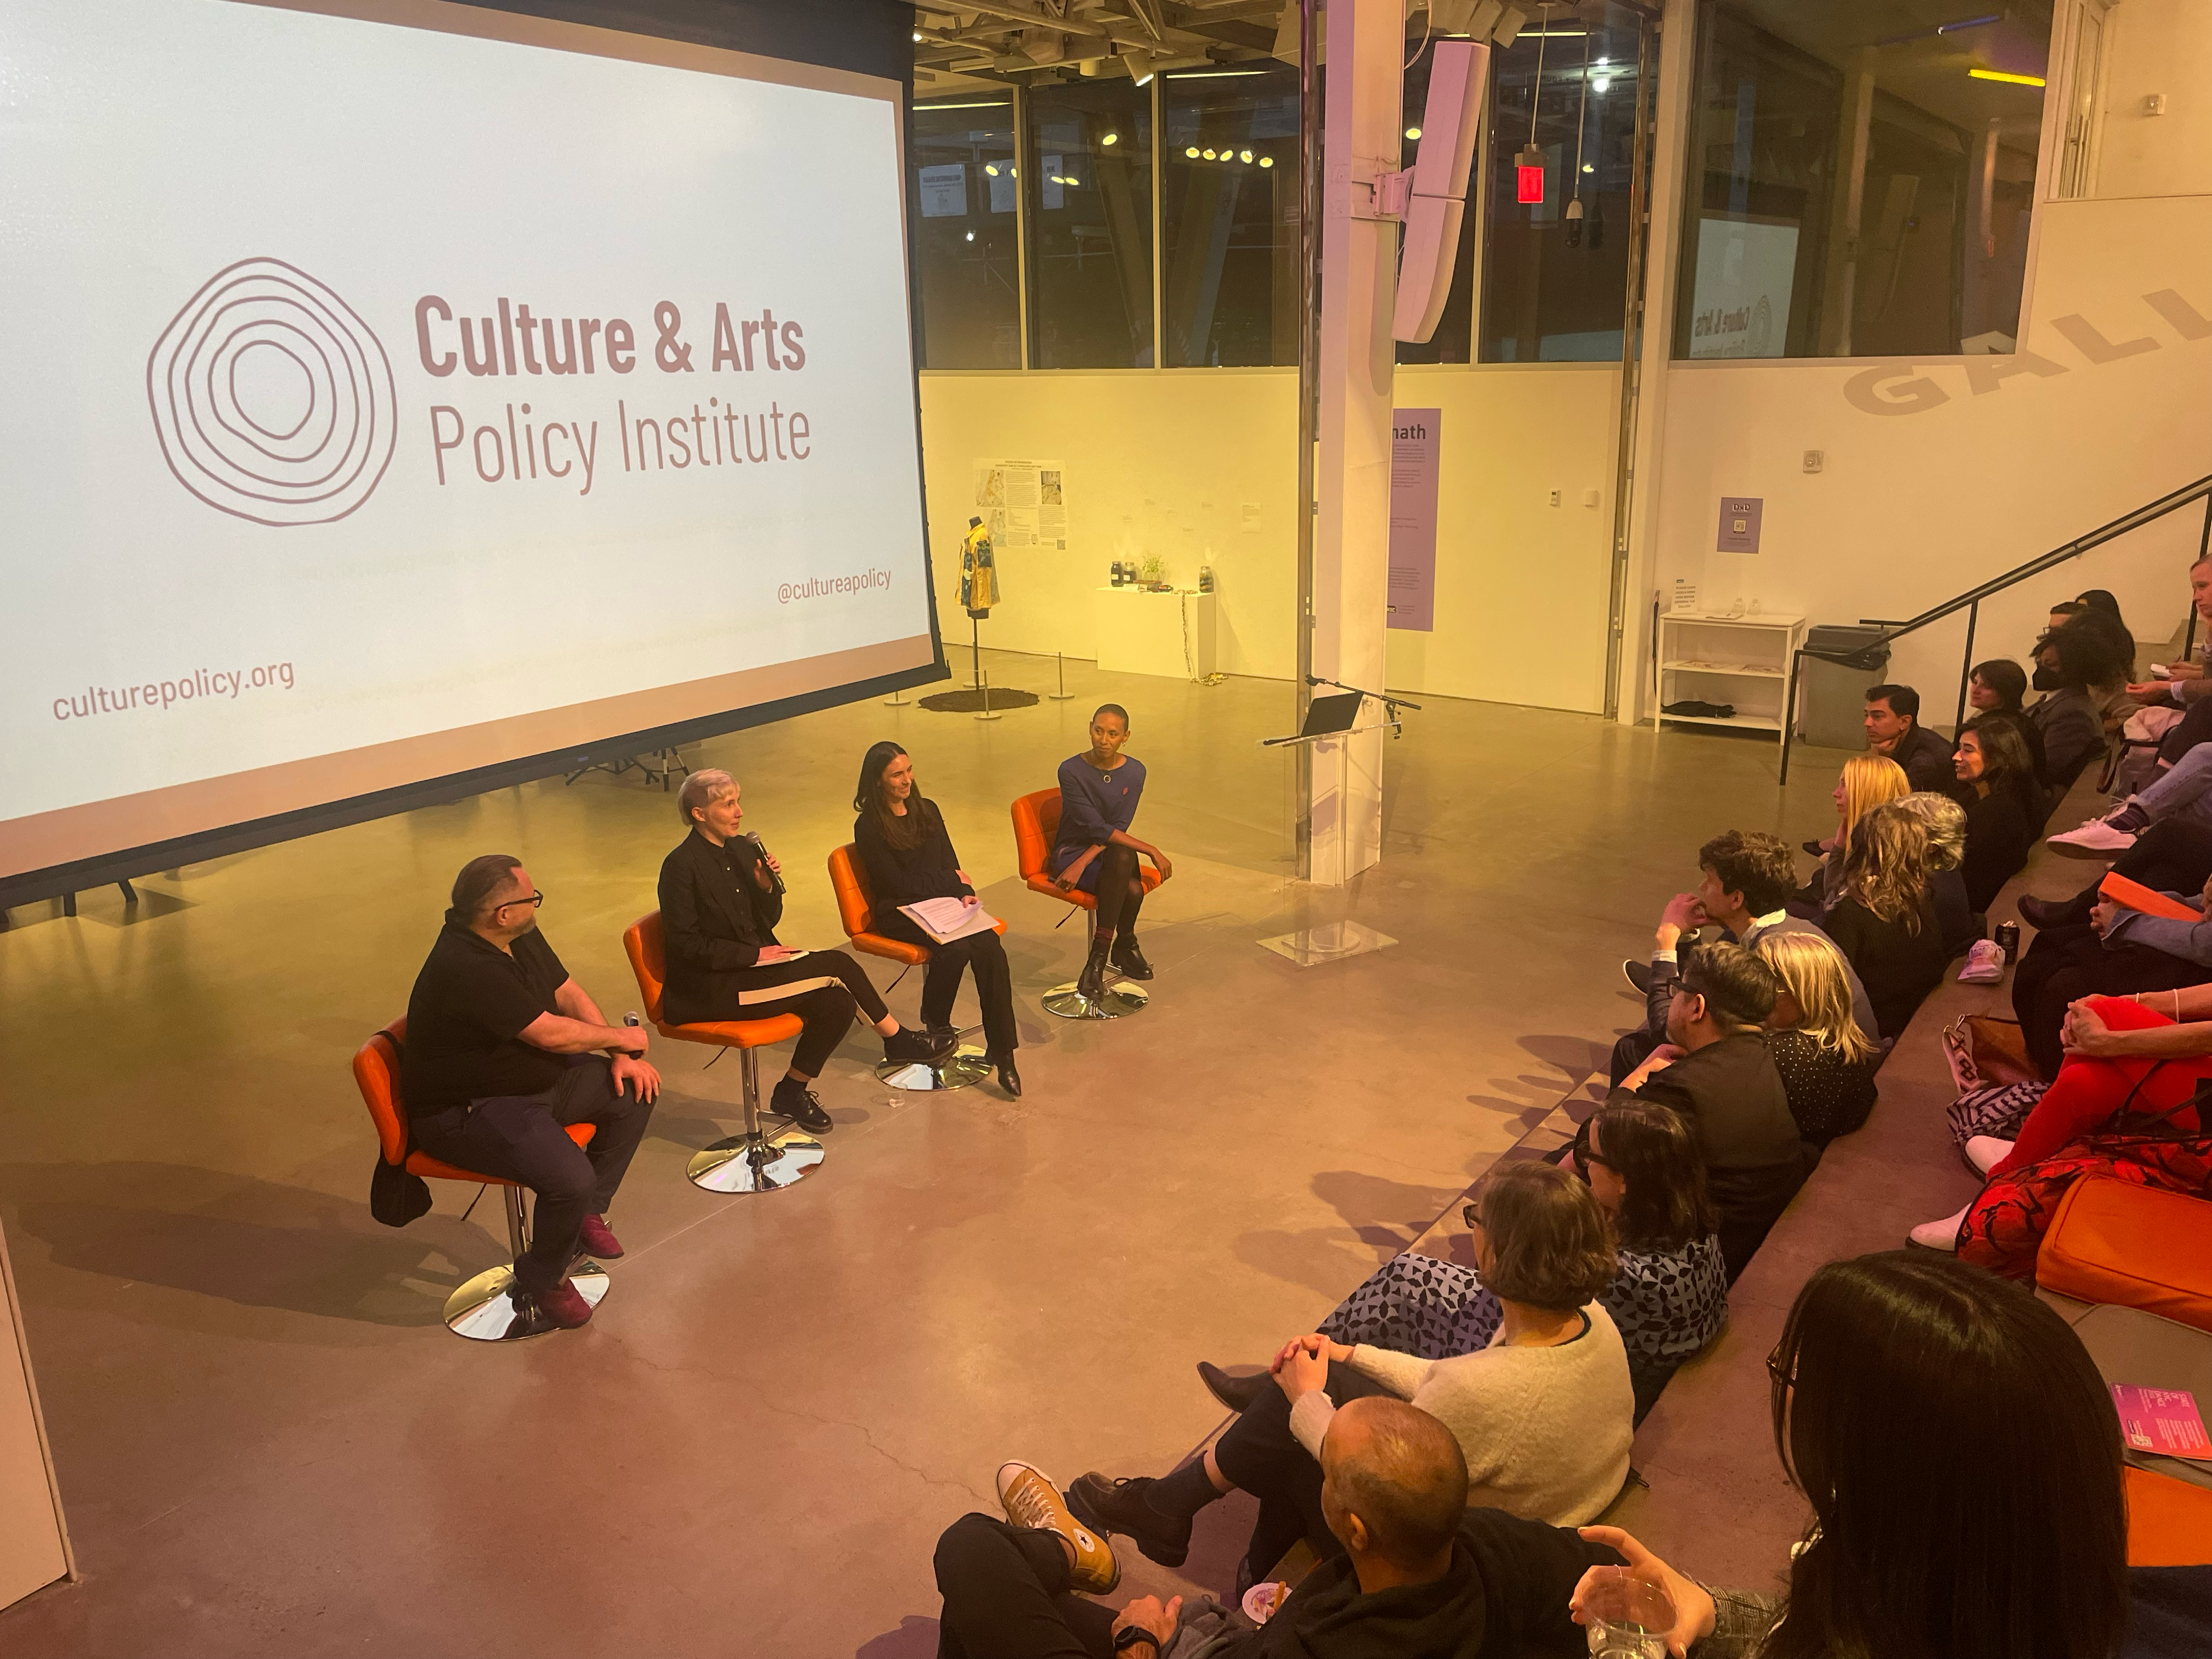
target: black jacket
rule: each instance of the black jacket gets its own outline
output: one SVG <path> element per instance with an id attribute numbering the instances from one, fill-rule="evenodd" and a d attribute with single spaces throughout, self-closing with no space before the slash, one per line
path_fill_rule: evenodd
<path id="1" fill-rule="evenodd" d="M 973 888 L 960 879 L 958 858 L 938 809 L 917 795 L 909 802 L 909 815 L 919 813 L 925 827 L 911 848 L 897 848 L 888 840 L 872 811 L 862 811 L 855 819 L 853 836 L 868 878 L 876 921 L 897 907 L 935 897 L 972 896 Z"/>
<path id="2" fill-rule="evenodd" d="M 1956 744 L 1916 721 L 1891 757 L 1905 772 L 1913 791 L 1947 793 L 1957 782 L 1954 758 Z"/>
<path id="3" fill-rule="evenodd" d="M 1998 785 L 1984 798 L 1970 785 L 1960 785 L 1959 797 L 1966 812 L 1966 848 L 1961 870 L 1972 911 L 1985 914 L 2004 884 L 2024 867 L 2039 830 L 2039 799 L 2032 799 L 2028 788 Z"/>
<path id="4" fill-rule="evenodd" d="M 1851 963 L 1866 988 L 1883 1037 L 1893 1042 L 1901 1037 L 1914 1012 L 1942 977 L 1949 959 L 1932 897 L 1923 893 L 1919 904 L 1917 930 L 1909 931 L 1902 921 L 1883 921 L 1848 894 L 1824 914 L 1821 925 Z"/>
<path id="5" fill-rule="evenodd" d="M 1267 1626 L 1221 1644 L 1217 1659 L 1570 1659 L 1587 1653 L 1586 1633 L 1567 1617 L 1568 1601 L 1583 1572 L 1589 1566 L 1619 1565 L 1622 1559 L 1605 1546 L 1583 1541 L 1573 1529 L 1550 1527 L 1490 1509 L 1473 1509 L 1464 1517 L 1448 1575 L 1431 1584 L 1362 1594 L 1350 1559 L 1340 1555 L 1316 1565 Z"/>
<path id="6" fill-rule="evenodd" d="M 761 887 L 755 872 L 765 873 L 756 844 L 740 836 L 718 848 L 696 830 L 666 856 L 658 885 L 666 958 L 663 1017 L 671 1023 L 689 1024 L 728 1018 L 744 982 L 733 975 L 755 964 L 761 947 L 778 944 L 774 929 L 782 913 L 782 896 L 773 886 Z"/>

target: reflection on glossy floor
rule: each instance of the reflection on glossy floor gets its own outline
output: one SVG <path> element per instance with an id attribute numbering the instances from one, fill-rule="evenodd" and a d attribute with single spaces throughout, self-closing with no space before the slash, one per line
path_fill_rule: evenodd
<path id="1" fill-rule="evenodd" d="M 905 743 L 1006 935 L 1021 1002 L 1024 1096 L 897 1091 L 873 1081 L 873 1042 L 848 1041 L 819 1091 L 837 1121 L 822 1170 L 773 1196 L 719 1198 L 684 1181 L 690 1154 L 738 1127 L 736 1065 L 657 1043 L 667 1089 L 611 1218 L 629 1250 L 591 1327 L 511 1346 L 457 1341 L 439 1320 L 446 1294 L 504 1253 L 498 1201 L 441 1182 L 433 1213 L 397 1232 L 367 1214 L 374 1135 L 347 1069 L 354 1048 L 401 1007 L 461 862 L 484 850 L 519 854 L 546 893 L 546 934 L 611 1016 L 638 1001 L 619 942 L 680 829 L 672 799 L 628 778 L 543 782 L 147 878 L 134 921 L 112 888 L 84 895 L 79 918 L 20 908 L 0 940 L 0 1048 L 8 1057 L 0 1196 L 83 1580 L 0 1614 L 0 1650 L 14 1656 L 361 1653 L 928 1655 L 935 1650 L 932 1541 L 1018 1455 L 1057 1474 L 1159 1471 L 1218 1421 L 1191 1362 L 1255 1358 L 1318 1317 L 1592 1069 L 1636 1009 L 1617 969 L 1717 829 L 1825 830 L 1832 765 L 1808 755 L 1784 802 L 1769 744 L 1617 728 L 1588 717 L 1432 699 L 1389 754 L 1388 856 L 1350 895 L 1304 901 L 1287 881 L 1285 762 L 1254 743 L 1291 723 L 1288 687 L 1243 679 L 1210 688 L 1068 668 L 1075 699 L 987 721 L 866 702 L 704 744 L 691 761 L 728 767 L 792 884 L 787 941 L 842 941 L 823 859 L 847 834 L 860 754 L 884 735 Z M 1176 878 L 1146 906 L 1143 939 L 1158 974 L 1141 1016 L 1091 1025 L 1050 1018 L 1035 999 L 1079 966 L 1081 927 L 1016 879 L 1008 802 L 1046 784 L 1106 697 L 1127 704 L 1151 781 L 1137 830 L 1175 855 Z M 1255 941 L 1348 911 L 1399 943 L 1349 961 L 1300 969 Z M 1124 1589 L 1228 1588 L 1238 1514 L 1220 1505 L 1181 1575 L 1133 1560 Z M 1051 663 L 1003 656 L 994 683 L 1050 690 Z M 912 1018 L 913 977 L 890 995 Z"/>

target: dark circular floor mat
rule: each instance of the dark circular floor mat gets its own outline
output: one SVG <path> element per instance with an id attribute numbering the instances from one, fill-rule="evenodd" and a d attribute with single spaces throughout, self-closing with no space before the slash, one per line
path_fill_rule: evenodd
<path id="1" fill-rule="evenodd" d="M 970 689 L 939 693 L 918 699 L 920 707 L 936 712 L 978 713 L 984 709 L 987 692 Z M 1041 702 L 1037 694 L 1024 690 L 993 687 L 988 691 L 988 705 L 993 712 L 1032 706 Z"/>

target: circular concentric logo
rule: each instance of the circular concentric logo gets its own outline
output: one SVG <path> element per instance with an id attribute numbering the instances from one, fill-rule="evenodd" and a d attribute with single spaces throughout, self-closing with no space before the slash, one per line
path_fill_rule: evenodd
<path id="1" fill-rule="evenodd" d="M 283 527 L 343 519 L 369 498 L 390 463 L 395 442 L 395 388 L 389 361 L 374 332 L 335 292 L 302 270 L 272 258 L 240 260 L 216 274 L 175 314 L 149 353 L 146 380 L 155 426 L 167 465 L 182 486 L 210 506 L 257 523 Z"/>

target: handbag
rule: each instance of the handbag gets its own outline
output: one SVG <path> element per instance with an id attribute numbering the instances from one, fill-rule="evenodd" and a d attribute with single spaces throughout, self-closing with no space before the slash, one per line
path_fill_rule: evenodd
<path id="1" fill-rule="evenodd" d="M 1942 1030 L 1942 1045 L 1954 1084 L 1961 1095 L 1993 1085 L 2040 1082 L 2039 1073 L 2027 1055 L 2023 1030 L 2019 1022 L 1985 1015 L 1963 1015 Z"/>
<path id="2" fill-rule="evenodd" d="M 2048 1086 L 2039 1081 L 1988 1085 L 1963 1091 L 1945 1110 L 1953 1138 L 1962 1147 L 1969 1139 L 1985 1136 L 2008 1139 L 2016 1139 L 2019 1130 Z"/>

